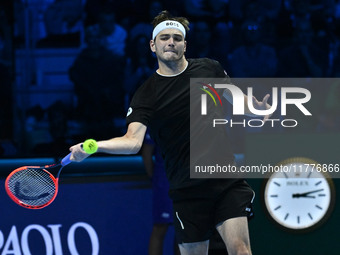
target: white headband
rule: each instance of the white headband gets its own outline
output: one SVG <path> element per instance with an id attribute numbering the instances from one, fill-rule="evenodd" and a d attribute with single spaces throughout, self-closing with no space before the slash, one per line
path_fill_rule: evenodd
<path id="1" fill-rule="evenodd" d="M 154 29 L 152 35 L 152 39 L 154 40 L 157 35 L 162 31 L 169 28 L 177 29 L 183 33 L 185 39 L 186 33 L 186 31 L 183 25 L 179 22 L 172 20 L 167 20 L 158 24 Z"/>

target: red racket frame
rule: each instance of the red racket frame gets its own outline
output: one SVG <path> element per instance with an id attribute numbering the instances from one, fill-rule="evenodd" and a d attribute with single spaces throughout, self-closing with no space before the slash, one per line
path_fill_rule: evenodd
<path id="1" fill-rule="evenodd" d="M 5 184 L 5 189 L 9 197 L 17 204 L 23 207 L 30 209 L 40 209 L 45 207 L 49 205 L 53 202 L 56 197 L 58 193 L 58 183 L 59 177 L 55 178 L 50 172 L 43 168 L 38 166 L 23 166 L 12 171 L 6 179 Z M 43 171 L 47 173 L 52 180 L 55 186 L 55 192 L 52 198 L 46 203 L 42 205 L 35 206 L 29 205 L 23 202 L 19 199 L 10 191 L 8 183 L 11 177 L 12 176 L 18 172 L 27 170 L 29 168 L 33 168 L 40 169 Z M 45 168 L 52 167 L 50 166 L 46 166 Z M 54 166 L 56 165 L 51 165 Z"/>

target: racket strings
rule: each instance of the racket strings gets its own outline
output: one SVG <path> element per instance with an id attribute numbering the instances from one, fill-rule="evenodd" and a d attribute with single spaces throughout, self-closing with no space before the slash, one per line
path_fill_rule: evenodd
<path id="1" fill-rule="evenodd" d="M 40 206 L 45 204 L 49 202 L 53 197 L 56 191 L 56 186 L 52 178 L 49 173 L 41 169 L 29 168 L 24 170 L 14 173 L 11 177 L 8 182 L 8 187 L 12 194 L 18 199 L 22 202 L 28 205 L 33 206 Z"/>

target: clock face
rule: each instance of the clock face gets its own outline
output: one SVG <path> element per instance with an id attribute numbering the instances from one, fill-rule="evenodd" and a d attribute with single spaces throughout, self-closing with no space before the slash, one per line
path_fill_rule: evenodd
<path id="1" fill-rule="evenodd" d="M 264 193 L 264 200 L 266 209 L 272 219 L 282 227 L 289 230 L 302 231 L 311 230 L 324 222 L 329 215 L 334 205 L 334 189 L 331 180 L 326 178 L 324 174 L 313 169 L 306 161 L 298 161 L 285 164 L 290 171 L 273 173 L 265 184 Z"/>

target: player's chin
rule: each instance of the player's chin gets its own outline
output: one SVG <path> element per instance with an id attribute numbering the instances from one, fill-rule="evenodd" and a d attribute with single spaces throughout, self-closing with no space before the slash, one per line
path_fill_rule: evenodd
<path id="1" fill-rule="evenodd" d="M 183 56 L 184 55 L 181 55 L 173 53 L 174 54 L 167 54 L 163 55 L 163 58 L 164 60 L 169 62 L 176 61 L 180 60 Z"/>
<path id="2" fill-rule="evenodd" d="M 173 52 L 165 52 L 163 55 L 164 59 L 174 59 L 178 57 L 178 54 Z"/>

